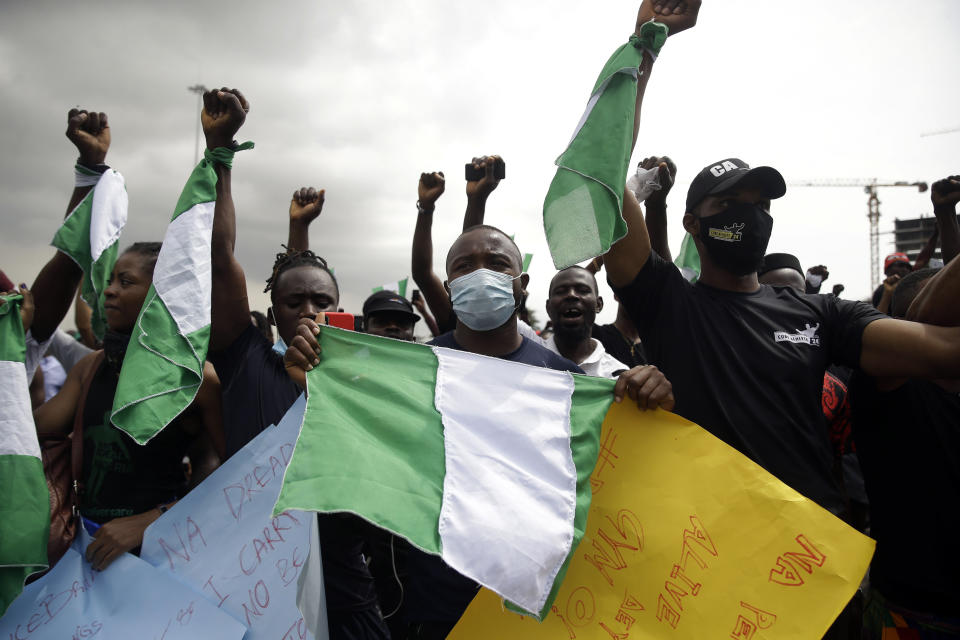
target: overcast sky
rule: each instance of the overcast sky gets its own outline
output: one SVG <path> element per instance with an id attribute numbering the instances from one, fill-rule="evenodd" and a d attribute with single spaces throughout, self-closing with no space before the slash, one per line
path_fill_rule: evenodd
<path id="1" fill-rule="evenodd" d="M 511 1 L 323 2 L 58 2 L 1 0 L 0 5 L 0 103 L 1 267 L 17 282 L 31 282 L 53 250 L 49 246 L 70 195 L 75 152 L 64 136 L 67 110 L 74 106 L 108 112 L 114 141 L 107 161 L 126 177 L 131 213 L 120 244 L 161 239 L 182 185 L 192 169 L 198 104 L 188 85 L 239 87 L 251 102 L 251 112 L 237 139 L 256 141 L 256 149 L 237 155 L 234 172 L 239 258 L 247 271 L 252 308 L 268 306 L 262 287 L 285 233 L 290 194 L 301 185 L 327 189 L 326 204 L 311 233 L 312 246 L 337 269 L 346 310 L 356 312 L 373 286 L 409 275 L 418 173 L 441 169 L 448 176 L 447 191 L 438 202 L 434 228 L 435 262 L 442 278 L 443 256 L 459 230 L 466 201 L 461 167 L 474 155 L 498 153 L 506 159 L 507 177 L 488 201 L 487 222 L 514 234 L 522 250 L 533 253 L 529 305 L 541 317 L 552 266 L 542 231 L 542 201 L 559 156 L 580 116 L 602 63 L 632 33 L 638 2 Z M 705 0 L 697 27 L 667 41 L 647 90 L 635 162 L 649 154 L 670 154 L 679 166 L 678 184 L 668 199 L 672 247 L 680 243 L 683 201 L 690 178 L 706 164 L 730 156 L 777 167 L 789 182 L 818 179 L 934 180 L 959 170 L 960 133 L 921 137 L 926 131 L 960 127 L 958 78 L 960 2 L 831 1 Z M 848 298 L 868 296 L 870 279 L 866 196 L 859 188 L 792 188 L 772 207 L 775 223 L 770 250 L 796 253 L 805 267 L 822 262 L 830 267 L 830 284 L 844 282 Z M 894 220 L 932 212 L 928 195 L 902 188 L 881 190 L 882 230 L 891 230 Z M 601 319 L 611 322 L 615 305 L 604 284 L 609 304 Z M 882 236 L 881 253 L 892 251 L 892 234 Z"/>

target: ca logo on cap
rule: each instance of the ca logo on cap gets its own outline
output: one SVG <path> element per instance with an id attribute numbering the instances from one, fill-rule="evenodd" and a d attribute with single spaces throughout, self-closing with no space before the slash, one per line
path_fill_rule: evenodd
<path id="1" fill-rule="evenodd" d="M 729 171 L 740 169 L 737 165 L 732 162 L 728 160 L 721 163 L 710 168 L 711 175 L 718 177 Z"/>

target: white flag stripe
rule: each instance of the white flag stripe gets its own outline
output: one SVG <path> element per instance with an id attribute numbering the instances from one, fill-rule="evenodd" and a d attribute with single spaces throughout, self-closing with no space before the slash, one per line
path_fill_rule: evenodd
<path id="1" fill-rule="evenodd" d="M 574 385 L 571 374 L 488 358 L 443 348 L 433 348 L 439 362 L 435 400 L 444 428 L 446 470 L 438 529 L 440 533 L 443 559 L 453 568 L 495 591 L 532 613 L 541 610 L 573 542 L 577 475 L 570 447 L 570 408 Z"/>
<path id="2" fill-rule="evenodd" d="M 183 335 L 188 335 L 210 324 L 211 275 L 211 240 L 214 205 L 212 201 L 195 205 L 172 220 L 167 230 L 155 269 L 153 283 L 156 291 Z"/>
<path id="3" fill-rule="evenodd" d="M 40 458 L 40 452 L 35 425 L 33 420 L 25 366 L 22 362 L 8 361 L 0 361 L 0 455 L 27 455 Z"/>
<path id="4" fill-rule="evenodd" d="M 118 241 L 127 218 L 128 204 L 128 195 L 125 188 L 125 183 L 121 173 L 109 168 L 102 176 L 98 182 L 93 194 L 90 230 L 90 246 L 92 261 L 96 262 L 105 250 Z"/>

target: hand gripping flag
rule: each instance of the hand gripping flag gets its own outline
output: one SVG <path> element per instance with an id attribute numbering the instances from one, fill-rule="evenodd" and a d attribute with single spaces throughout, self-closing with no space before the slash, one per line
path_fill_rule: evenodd
<path id="1" fill-rule="evenodd" d="M 20 295 L 0 297 L 0 486 L 3 490 L 0 500 L 0 617 L 20 593 L 26 576 L 47 567 L 47 546 L 49 531 L 49 498 L 31 406 L 24 361 L 25 353 L 25 337 L 19 309 Z"/>
<path id="2" fill-rule="evenodd" d="M 106 326 L 103 309 L 103 294 L 117 258 L 119 238 L 127 219 L 128 199 L 123 176 L 113 169 L 108 169 L 101 175 L 78 164 L 75 169 L 79 186 L 95 186 L 69 214 L 53 238 L 52 245 L 75 261 L 84 273 L 81 288 L 81 296 L 92 310 L 91 325 L 96 336 L 102 339 Z"/>
<path id="3" fill-rule="evenodd" d="M 634 35 L 610 57 L 598 78 L 584 113 L 566 150 L 555 161 L 558 169 L 545 198 L 543 214 L 546 237 L 556 268 L 561 269 L 605 253 L 611 245 L 626 235 L 626 225 L 622 217 L 622 199 L 632 147 L 638 76 L 644 50 L 649 50 L 655 55 L 667 38 L 667 26 L 659 23 L 649 22 L 642 26 L 640 37 Z"/>
<path id="4" fill-rule="evenodd" d="M 231 167 L 234 150 L 220 148 L 206 151 L 185 185 L 166 233 L 154 272 L 153 281 L 137 319 L 124 360 L 113 404 L 111 421 L 141 444 L 145 444 L 183 411 L 195 398 L 203 378 L 203 367 L 209 343 L 211 303 L 211 241 L 217 183 L 216 162 Z M 236 150 L 251 148 L 253 143 L 245 143 Z"/>
<path id="5" fill-rule="evenodd" d="M 422 550 L 439 555 L 448 565 L 535 616 L 545 615 L 565 572 L 567 561 L 583 535 L 590 498 L 589 477 L 597 458 L 600 425 L 612 399 L 613 381 L 556 371 L 450 349 L 414 344 L 321 326 L 322 362 L 307 374 L 308 400 L 302 428 L 273 513 L 291 509 L 351 512 L 401 536 Z"/>

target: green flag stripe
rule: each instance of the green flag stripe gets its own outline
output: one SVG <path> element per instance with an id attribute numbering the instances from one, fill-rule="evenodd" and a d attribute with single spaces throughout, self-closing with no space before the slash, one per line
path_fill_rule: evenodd
<path id="1" fill-rule="evenodd" d="M 440 554 L 440 539 L 437 527 L 441 509 L 445 468 L 443 428 L 440 415 L 434 407 L 437 361 L 430 347 L 383 339 L 323 326 L 320 337 L 323 352 L 320 365 L 308 373 L 308 401 L 302 430 L 286 474 L 275 512 L 293 509 L 354 512 L 372 522 L 401 534 L 416 546 L 433 553 Z"/>
<path id="2" fill-rule="evenodd" d="M 204 158 L 199 163 L 189 177 L 182 191 L 177 203 L 171 221 L 181 214 L 189 210 L 198 204 L 206 202 L 216 201 L 216 191 L 217 177 L 214 167 L 214 163 Z"/>
<path id="3" fill-rule="evenodd" d="M 15 488 L 4 492 L 4 496 L 0 503 L 0 617 L 11 602 L 21 593 L 26 577 L 48 566 L 47 547 L 49 535 L 49 497 L 41 460 L 37 457 L 28 455 L 1 455 L 0 460 L 0 487 Z"/>
<path id="4" fill-rule="evenodd" d="M 21 321 L 19 305 L 23 295 L 0 296 L 0 360 L 23 363 L 25 359 L 25 339 L 23 326 Z"/>

